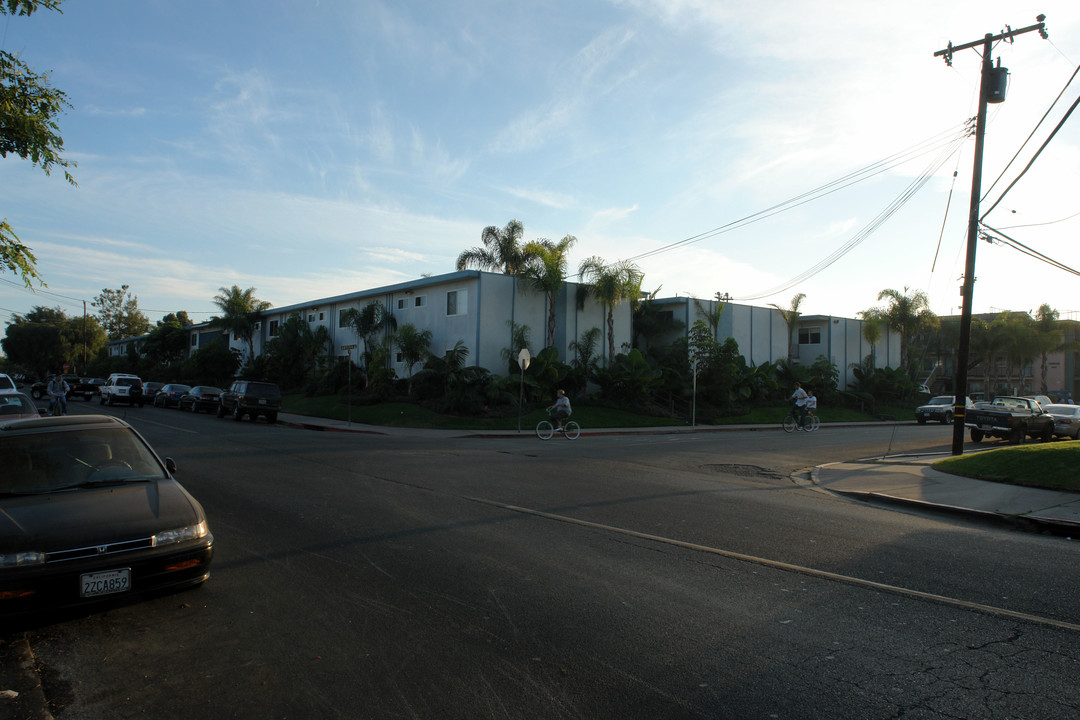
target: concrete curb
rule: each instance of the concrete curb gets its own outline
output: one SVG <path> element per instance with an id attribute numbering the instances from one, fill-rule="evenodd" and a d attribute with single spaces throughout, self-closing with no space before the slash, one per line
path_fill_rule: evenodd
<path id="1" fill-rule="evenodd" d="M 10 641 L 0 644 L 0 713 L 4 717 L 31 720 L 55 720 L 49 709 L 40 680 L 34 665 L 34 659 L 25 633 L 19 633 Z"/>

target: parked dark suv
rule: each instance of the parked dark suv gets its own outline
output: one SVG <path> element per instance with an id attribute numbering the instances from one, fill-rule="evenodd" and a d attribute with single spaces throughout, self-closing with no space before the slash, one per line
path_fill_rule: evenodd
<path id="1" fill-rule="evenodd" d="M 238 380 L 221 394 L 217 412 L 219 418 L 229 414 L 238 422 L 247 413 L 254 422 L 260 414 L 264 416 L 270 424 L 276 423 L 278 413 L 281 407 L 281 393 L 279 387 L 274 383 Z"/>

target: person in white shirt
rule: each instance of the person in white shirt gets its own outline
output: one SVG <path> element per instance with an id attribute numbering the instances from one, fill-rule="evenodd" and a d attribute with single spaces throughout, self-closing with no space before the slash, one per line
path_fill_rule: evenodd
<path id="1" fill-rule="evenodd" d="M 804 418 L 804 422 L 806 416 L 814 415 L 817 407 L 817 400 L 816 396 L 812 390 L 807 390 L 807 397 L 805 407 L 806 412 Z"/>
<path id="2" fill-rule="evenodd" d="M 808 396 L 806 392 L 801 386 L 800 382 L 796 382 L 794 391 L 788 401 L 792 403 L 792 415 L 801 426 L 805 417 L 806 409 L 806 404 Z"/>

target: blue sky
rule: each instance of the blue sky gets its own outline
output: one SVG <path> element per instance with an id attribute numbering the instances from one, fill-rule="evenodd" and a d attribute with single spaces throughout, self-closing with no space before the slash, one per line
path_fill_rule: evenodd
<path id="1" fill-rule="evenodd" d="M 571 272 L 588 256 L 637 262 L 649 291 L 709 298 L 719 291 L 745 303 L 783 305 L 804 292 L 803 313 L 850 316 L 875 305 L 882 288 L 924 290 L 938 314 L 958 314 L 974 141 L 958 142 L 958 156 L 940 151 L 975 112 L 980 58 L 972 49 L 957 53 L 951 68 L 932 53 L 1047 16 L 1049 42 L 1030 32 L 994 49 L 1012 74 L 1006 103 L 991 107 L 983 190 L 996 180 L 1080 64 L 1080 9 L 1073 0 L 1041 2 L 719 2 L 680 0 L 409 2 L 236 0 L 211 4 L 158 0 L 67 0 L 60 14 L 42 11 L 29 18 L 1 18 L 3 46 L 52 79 L 73 104 L 59 123 L 78 188 L 15 157 L 0 160 L 1 214 L 34 251 L 48 287 L 29 292 L 12 273 L 0 280 L 0 321 L 43 304 L 76 315 L 102 289 L 129 285 L 150 320 L 184 309 L 197 321 L 210 317 L 217 288 L 237 284 L 277 307 L 453 271 L 459 252 L 478 245 L 483 227 L 520 220 L 527 239 L 577 236 Z M 987 222 L 1072 269 L 1080 269 L 1080 120 L 1072 118 Z M 1080 278 L 997 244 L 979 243 L 974 310 L 1033 310 L 1044 302 L 1080 320 Z M 862 181 L 824 194 L 813 190 L 932 139 L 933 152 L 912 151 L 908 162 L 889 161 Z M 1080 93 L 1074 82 L 1032 142 L 1041 142 Z M 897 200 L 930 169 L 934 175 L 902 206 Z M 738 221 L 771 208 L 784 209 L 747 224 Z M 1017 175 L 1015 169 L 1004 175 L 990 201 Z"/>

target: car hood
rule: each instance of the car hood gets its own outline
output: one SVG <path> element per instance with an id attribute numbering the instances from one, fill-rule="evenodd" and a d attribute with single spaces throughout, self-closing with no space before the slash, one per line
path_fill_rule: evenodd
<path id="1" fill-rule="evenodd" d="M 922 405 L 917 408 L 918 411 L 942 411 L 950 409 L 954 406 L 950 405 L 931 405 Z"/>
<path id="2" fill-rule="evenodd" d="M 51 551 L 147 537 L 164 530 L 182 527 L 200 522 L 203 518 L 202 508 L 175 480 L 152 480 L 144 482 L 33 495 L 2 497 L 0 501 L 0 551 L 13 550 Z"/>

